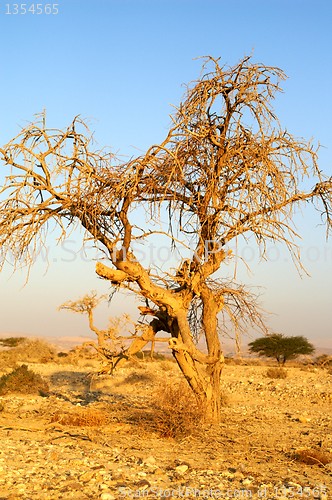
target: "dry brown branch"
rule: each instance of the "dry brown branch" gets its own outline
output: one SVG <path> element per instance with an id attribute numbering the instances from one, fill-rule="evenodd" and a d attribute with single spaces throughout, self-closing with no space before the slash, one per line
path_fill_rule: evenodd
<path id="1" fill-rule="evenodd" d="M 122 356 L 126 349 L 126 340 L 132 340 L 136 337 L 133 332 L 130 336 L 125 336 L 120 333 L 124 330 L 128 330 L 135 325 L 126 313 L 120 317 L 110 318 L 108 328 L 103 330 L 97 327 L 95 323 L 94 314 L 96 308 L 99 304 L 107 299 L 107 295 L 102 295 L 98 296 L 96 292 L 92 292 L 75 301 L 67 301 L 59 307 L 59 310 L 68 310 L 75 313 L 86 314 L 88 318 L 90 330 L 97 336 L 97 342 L 91 341 L 85 342 L 82 347 L 92 347 L 96 350 L 107 370 L 111 373 L 117 358 Z"/>

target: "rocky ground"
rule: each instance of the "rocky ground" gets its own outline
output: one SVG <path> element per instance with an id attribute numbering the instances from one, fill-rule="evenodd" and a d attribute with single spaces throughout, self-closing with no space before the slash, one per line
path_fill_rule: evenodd
<path id="1" fill-rule="evenodd" d="M 223 419 L 219 426 L 199 426 L 194 432 L 177 436 L 161 435 L 160 421 L 155 421 L 156 386 L 160 392 L 164 384 L 176 385 L 180 378 L 175 364 L 169 361 L 140 363 L 122 368 L 112 377 L 90 377 L 95 366 L 77 366 L 53 363 L 43 364 L 30 364 L 30 368 L 44 376 L 50 383 L 50 392 L 44 396 L 8 395 L 0 397 L 0 499 L 26 499 L 49 500 L 66 499 L 175 498 L 313 498 L 328 499 L 332 493 L 332 376 L 327 369 L 289 367 L 286 379 L 273 379 L 266 376 L 267 366 L 226 365 L 223 377 Z"/>

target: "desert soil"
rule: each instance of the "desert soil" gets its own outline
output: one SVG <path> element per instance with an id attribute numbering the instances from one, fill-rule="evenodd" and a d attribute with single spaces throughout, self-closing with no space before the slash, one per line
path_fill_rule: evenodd
<path id="1" fill-rule="evenodd" d="M 36 372 L 42 374 L 50 383 L 50 393 L 44 396 L 8 395 L 0 397 L 0 499 L 24 499 L 49 500 L 66 499 L 175 498 L 313 498 L 328 499 L 332 493 L 332 463 L 321 462 L 319 453 L 328 458 L 332 452 L 332 375 L 326 370 L 314 368 L 289 367 L 287 379 L 271 379 L 266 376 L 267 366 L 226 365 L 224 370 L 223 381 L 224 402 L 222 421 L 219 426 L 205 426 L 188 436 L 176 437 L 161 437 L 158 428 L 153 422 L 155 390 L 167 383 L 176 384 L 180 378 L 176 365 L 168 360 L 155 362 L 142 362 L 119 369 L 112 377 L 90 377 L 96 368 L 93 364 L 80 366 L 53 363 L 28 365 Z M 67 416 L 88 414 L 86 422 L 71 420 Z M 308 450 L 309 463 L 300 462 L 301 450 Z M 318 458 L 310 460 L 311 455 Z"/>

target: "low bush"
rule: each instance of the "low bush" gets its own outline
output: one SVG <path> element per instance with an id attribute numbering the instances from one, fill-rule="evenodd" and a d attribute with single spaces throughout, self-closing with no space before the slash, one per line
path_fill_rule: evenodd
<path id="1" fill-rule="evenodd" d="M 57 357 L 57 361 L 66 364 L 71 364 L 77 366 L 91 366 L 91 362 L 98 359 L 98 353 L 91 347 L 82 345 L 78 345 L 66 353 L 58 353 Z"/>
<path id="2" fill-rule="evenodd" d="M 159 386 L 154 393 L 153 404 L 152 424 L 155 430 L 161 437 L 176 438 L 182 438 L 193 434 L 200 427 L 199 425 L 203 418 L 202 410 L 192 392 L 184 380 L 179 383 L 164 383 Z"/>
<path id="3" fill-rule="evenodd" d="M 30 339 L 24 338 L 23 340 L 9 349 L 0 352 L 0 369 L 12 368 L 17 364 L 15 363 L 26 362 L 45 363 L 50 362 L 56 359 L 56 353 L 55 348 L 43 340 L 37 339 Z"/>
<path id="4" fill-rule="evenodd" d="M 39 394 L 43 395 L 48 393 L 49 389 L 47 382 L 38 374 L 35 373 L 31 370 L 29 370 L 27 365 L 23 365 L 15 368 L 10 374 L 3 375 L 0 379 L 0 395 L 4 395 L 9 393 L 30 394 Z"/>
<path id="5" fill-rule="evenodd" d="M 39 363 L 45 363 L 53 361 L 56 357 L 56 351 L 54 347 L 45 341 L 40 339 L 27 339 L 15 349 L 16 354 L 20 361 L 27 361 Z"/>
<path id="6" fill-rule="evenodd" d="M 67 358 L 68 356 L 68 352 L 58 352 L 57 355 L 58 358 Z"/>
<path id="7" fill-rule="evenodd" d="M 124 379 L 123 383 L 128 384 L 137 384 L 141 383 L 145 384 L 147 383 L 151 384 L 154 380 L 155 377 L 151 374 L 143 372 L 137 372 L 135 371 L 131 373 Z"/>
<path id="8" fill-rule="evenodd" d="M 285 379 L 287 376 L 287 372 L 285 369 L 281 368 L 269 368 L 266 373 L 266 375 L 268 378 L 279 379 Z"/>
<path id="9" fill-rule="evenodd" d="M 175 361 L 174 361 L 171 359 L 165 359 L 159 363 L 158 367 L 160 370 L 165 372 L 172 371 L 175 369 Z"/>

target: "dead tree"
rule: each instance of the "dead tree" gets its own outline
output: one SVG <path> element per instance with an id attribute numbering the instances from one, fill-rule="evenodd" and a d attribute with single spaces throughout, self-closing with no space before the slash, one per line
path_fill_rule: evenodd
<path id="1" fill-rule="evenodd" d="M 156 339 L 153 327 L 156 323 L 155 319 L 148 325 L 133 322 L 128 314 L 117 317 L 113 317 L 109 319 L 109 326 L 105 329 L 101 329 L 96 326 L 94 314 L 96 307 L 103 301 L 107 299 L 107 295 L 102 295 L 98 296 L 96 292 L 92 291 L 76 301 L 69 300 L 60 306 L 58 310 L 67 310 L 76 313 L 87 315 L 90 330 L 96 335 L 97 339 L 96 341 L 91 340 L 83 343 L 81 348 L 92 347 L 98 354 L 102 363 L 102 367 L 99 373 L 108 374 L 112 374 L 115 368 L 119 367 L 125 361 L 133 358 L 147 343 L 152 342 L 151 354 L 153 351 L 154 344 L 157 340 L 164 341 L 166 339 Z M 141 310 L 146 309 L 140 307 Z"/>
<path id="2" fill-rule="evenodd" d="M 251 325 L 264 330 L 264 325 L 253 296 L 243 286 L 224 280 L 226 263 L 234 257 L 227 249 L 230 243 L 252 235 L 264 257 L 268 242 L 285 244 L 296 262 L 301 265 L 293 219 L 294 208 L 309 201 L 316 204 L 327 224 L 331 228 L 331 180 L 318 169 L 316 149 L 304 140 L 295 138 L 281 127 L 271 105 L 286 75 L 279 69 L 255 63 L 247 56 L 233 67 L 222 67 L 217 60 L 206 58 L 201 78 L 189 86 L 183 101 L 172 115 L 172 125 L 164 141 L 150 147 L 146 153 L 125 163 L 118 162 L 108 151 L 94 151 L 91 136 L 80 118 L 75 118 L 67 130 L 48 129 L 45 123 L 32 123 L 0 150 L 6 181 L 0 192 L 0 243 L 3 262 L 10 251 L 17 263 L 31 264 L 45 243 L 47 230 L 57 225 L 61 242 L 78 223 L 86 230 L 86 241 L 91 239 L 104 251 L 105 261 L 97 263 L 96 272 L 113 286 L 131 291 L 147 302 L 148 311 L 143 314 L 154 315 L 149 331 L 152 336 L 161 329 L 170 335 L 169 347 L 188 382 L 205 411 L 207 419 L 217 421 L 220 417 L 220 377 L 224 361 L 219 336 L 229 317 L 238 331 Z M 177 260 L 176 269 L 162 270 L 151 261 L 148 269 L 137 257 L 156 235 L 168 240 Z M 199 337 L 205 339 L 205 348 L 196 342 Z M 143 209 L 147 220 L 142 220 Z"/>

